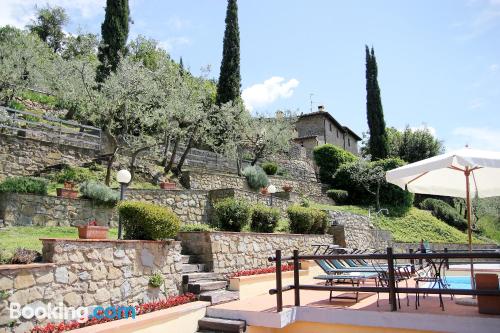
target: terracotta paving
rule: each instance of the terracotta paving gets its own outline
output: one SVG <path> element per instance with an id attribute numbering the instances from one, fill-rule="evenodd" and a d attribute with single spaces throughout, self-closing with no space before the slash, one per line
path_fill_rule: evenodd
<path id="1" fill-rule="evenodd" d="M 377 297 L 376 293 L 360 293 L 358 303 L 352 300 L 335 300 L 329 301 L 329 291 L 320 291 L 300 290 L 301 306 L 343 309 L 356 309 L 372 311 L 390 311 L 390 307 L 387 293 L 381 293 L 380 296 L 379 306 L 377 306 Z M 407 306 L 407 299 L 406 294 L 400 294 L 401 307 L 398 311 L 409 313 L 436 314 L 481 317 L 488 317 L 499 318 L 500 316 L 483 315 L 479 314 L 476 306 L 468 306 L 456 304 L 448 295 L 443 295 L 444 304 L 445 310 L 443 311 L 439 305 L 439 299 L 438 295 L 429 295 L 424 298 L 420 297 L 420 306 L 415 310 L 415 295 L 408 295 L 409 306 Z M 214 307 L 223 309 L 262 312 L 276 312 L 276 295 L 260 295 L 253 298 L 217 305 Z M 283 293 L 283 307 L 292 307 L 294 303 L 294 292 L 292 290 Z M 344 295 L 352 295 L 352 294 L 340 292 L 334 292 L 333 296 Z M 316 281 L 312 282 L 313 281 L 301 281 L 301 283 L 314 284 L 323 284 Z M 414 286 L 413 279 L 409 279 L 409 288 Z M 469 296 L 455 296 L 455 298 L 471 297 Z M 364 286 L 372 286 L 372 283 L 368 282 Z"/>

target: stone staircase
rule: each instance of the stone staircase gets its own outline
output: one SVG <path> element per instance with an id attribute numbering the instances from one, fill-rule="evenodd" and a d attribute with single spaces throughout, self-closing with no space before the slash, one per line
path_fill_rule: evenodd
<path id="1" fill-rule="evenodd" d="M 227 285 L 227 280 L 219 274 L 207 271 L 205 264 L 199 262 L 198 257 L 193 255 L 182 255 L 182 278 L 183 288 L 185 292 L 189 292 L 195 294 L 202 301 L 209 301 L 213 305 L 239 299 L 239 293 L 234 291 L 230 291 L 226 289 Z"/>
<path id="2" fill-rule="evenodd" d="M 242 333 L 246 331 L 246 322 L 239 320 L 233 320 L 218 318 L 206 317 L 198 320 L 198 329 L 197 333 Z"/>

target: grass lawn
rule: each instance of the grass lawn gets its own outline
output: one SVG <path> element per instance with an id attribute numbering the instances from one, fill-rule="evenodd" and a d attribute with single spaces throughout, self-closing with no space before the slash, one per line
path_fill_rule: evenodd
<path id="1" fill-rule="evenodd" d="M 404 214 L 396 211 L 394 212 L 396 216 L 382 216 L 374 217 L 372 214 L 372 221 L 379 229 L 390 231 L 395 241 L 400 242 L 414 242 L 418 243 L 422 239 L 430 242 L 439 243 L 467 243 L 467 234 L 449 225 L 433 216 L 429 211 L 422 210 L 412 207 L 409 211 Z M 349 212 L 361 215 L 368 216 L 368 207 L 346 205 L 340 206 L 313 204 L 312 206 L 318 208 Z M 475 237 L 473 242 L 482 243 L 483 241 Z M 391 210 L 389 207 L 389 212 L 391 215 Z"/>
<path id="2" fill-rule="evenodd" d="M 41 252 L 42 248 L 42 244 L 39 238 L 78 238 L 78 231 L 76 227 L 37 227 L 19 226 L 17 227 L 9 227 L 0 229 L 0 251 L 5 251 L 11 253 L 17 248 L 26 248 L 36 250 Z M 109 230 L 108 237 L 111 239 L 117 239 L 117 228 L 113 228 Z"/>
<path id="3" fill-rule="evenodd" d="M 477 224 L 479 229 L 483 235 L 493 240 L 498 244 L 500 244 L 500 217 L 496 216 L 487 215 L 480 218 Z"/>

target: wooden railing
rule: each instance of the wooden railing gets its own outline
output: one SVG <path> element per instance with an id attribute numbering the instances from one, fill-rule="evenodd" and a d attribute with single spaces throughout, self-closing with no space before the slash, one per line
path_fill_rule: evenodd
<path id="1" fill-rule="evenodd" d="M 98 128 L 44 115 L 4 107 L 0 107 L 0 111 L 3 115 L 0 119 L 0 132 L 10 131 L 14 134 L 36 139 L 83 148 L 97 150 L 101 150 L 102 131 Z"/>
<path id="2" fill-rule="evenodd" d="M 276 262 L 276 288 L 269 291 L 270 295 L 276 295 L 277 312 L 281 312 L 283 308 L 283 301 L 282 292 L 290 290 L 294 290 L 294 301 L 295 306 L 300 306 L 300 290 L 316 290 L 350 292 L 372 292 L 389 293 L 389 298 L 391 306 L 391 311 L 397 311 L 396 293 L 435 294 L 466 295 L 477 295 L 500 296 L 500 290 L 455 289 L 413 288 L 399 288 L 396 283 L 395 260 L 408 260 L 413 266 L 416 261 L 423 260 L 421 261 L 441 260 L 445 262 L 450 259 L 466 259 L 470 260 L 479 259 L 496 259 L 500 260 L 500 252 L 492 252 L 470 253 L 466 252 L 428 253 L 393 253 L 393 249 L 390 246 L 385 253 L 369 254 L 339 254 L 317 255 L 300 255 L 298 250 L 293 250 L 293 256 L 283 257 L 280 250 L 276 250 L 275 256 L 269 258 L 269 262 Z M 299 272 L 299 262 L 302 260 L 341 260 L 344 259 L 386 261 L 388 277 L 387 286 L 381 286 L 367 287 L 363 286 L 351 287 L 335 285 L 309 285 L 300 283 Z M 293 261 L 294 265 L 294 285 L 282 286 L 282 274 L 281 269 L 283 261 Z"/>

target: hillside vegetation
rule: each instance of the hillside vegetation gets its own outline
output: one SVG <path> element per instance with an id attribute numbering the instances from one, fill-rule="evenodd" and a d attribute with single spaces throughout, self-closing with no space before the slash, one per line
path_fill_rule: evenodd
<path id="1" fill-rule="evenodd" d="M 434 243 L 467 243 L 467 234 L 452 227 L 435 217 L 428 211 L 418 209 L 413 207 L 408 212 L 404 213 L 389 209 L 389 216 L 372 216 L 372 221 L 375 226 L 381 229 L 391 232 L 394 240 L 398 242 L 409 242 L 418 243 L 422 239 Z M 316 207 L 326 209 L 349 212 L 361 215 L 368 216 L 368 207 L 351 205 L 341 206 L 336 206 L 315 204 Z M 474 242 L 479 243 L 484 241 L 474 237 Z"/>

